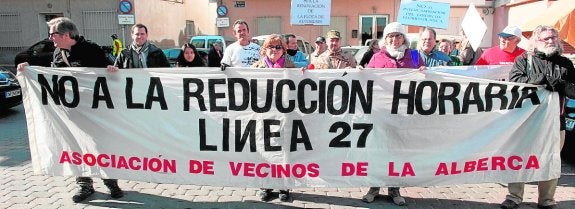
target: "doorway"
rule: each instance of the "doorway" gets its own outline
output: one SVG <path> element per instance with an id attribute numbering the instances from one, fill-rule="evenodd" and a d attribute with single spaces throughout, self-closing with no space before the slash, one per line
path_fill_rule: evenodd
<path id="1" fill-rule="evenodd" d="M 388 23 L 389 17 L 388 15 L 360 15 L 359 19 L 360 21 L 359 25 L 360 27 L 360 45 L 365 45 L 366 41 L 373 39 L 379 39 L 382 37 L 384 28 Z"/>

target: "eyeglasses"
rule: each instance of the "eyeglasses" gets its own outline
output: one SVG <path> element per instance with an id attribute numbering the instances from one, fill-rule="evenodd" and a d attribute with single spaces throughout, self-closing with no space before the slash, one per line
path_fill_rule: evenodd
<path id="1" fill-rule="evenodd" d="M 550 40 L 555 41 L 557 38 L 557 36 L 549 36 L 551 37 L 541 38 L 540 37 L 539 41 L 546 42 Z"/>
<path id="2" fill-rule="evenodd" d="M 390 33 L 389 35 L 388 33 L 386 37 L 389 38 L 401 38 L 404 36 L 400 33 Z"/>
<path id="3" fill-rule="evenodd" d="M 50 38 L 54 36 L 55 35 L 61 35 L 61 33 L 57 32 L 52 32 L 54 33 L 49 33 L 49 36 L 48 37 Z"/>
<path id="4" fill-rule="evenodd" d="M 280 45 L 274 45 L 276 46 L 271 45 L 266 48 L 271 49 L 273 49 L 280 50 L 284 48 Z"/>

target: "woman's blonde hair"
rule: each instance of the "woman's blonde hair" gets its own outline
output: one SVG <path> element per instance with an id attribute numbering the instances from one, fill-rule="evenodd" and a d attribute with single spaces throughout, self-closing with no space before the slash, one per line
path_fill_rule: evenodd
<path id="1" fill-rule="evenodd" d="M 284 40 L 283 36 L 281 36 L 277 34 L 272 34 L 268 36 L 268 37 L 264 42 L 261 47 L 260 52 L 261 55 L 265 57 L 266 55 L 266 49 L 271 45 L 281 45 L 283 49 L 283 54 L 285 55 L 287 47 L 287 45 Z"/>

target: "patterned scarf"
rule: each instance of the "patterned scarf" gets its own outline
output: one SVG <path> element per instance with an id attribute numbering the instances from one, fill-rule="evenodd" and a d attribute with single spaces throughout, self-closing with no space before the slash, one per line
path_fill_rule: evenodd
<path id="1" fill-rule="evenodd" d="M 268 68 L 283 68 L 284 63 L 285 59 L 285 56 L 281 56 L 283 57 L 280 57 L 276 63 L 272 63 L 272 61 L 267 57 L 265 57 L 265 61 Z"/>
<path id="2" fill-rule="evenodd" d="M 138 47 L 135 41 L 130 45 L 131 50 L 136 53 L 131 53 L 132 55 L 132 59 L 134 64 L 134 68 L 147 68 L 147 56 L 150 44 L 146 42 L 140 47 Z"/>

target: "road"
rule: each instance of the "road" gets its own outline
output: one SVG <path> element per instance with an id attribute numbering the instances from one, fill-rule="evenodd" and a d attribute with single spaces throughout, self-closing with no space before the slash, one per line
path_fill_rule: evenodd
<path id="1" fill-rule="evenodd" d="M 125 190 L 126 196 L 117 200 L 110 199 L 106 188 L 100 180 L 95 179 L 96 193 L 86 201 L 82 203 L 73 203 L 71 197 L 77 188 L 72 177 L 33 175 L 27 136 L 24 108 L 20 105 L 8 111 L 0 112 L 0 208 L 138 208 L 323 208 L 395 208 L 440 209 L 464 209 L 469 208 L 478 209 L 499 208 L 499 204 L 504 198 L 507 192 L 505 185 L 492 183 L 484 184 L 474 184 L 428 187 L 413 187 L 401 188 L 401 192 L 407 198 L 407 206 L 403 207 L 393 205 L 386 196 L 378 196 L 375 202 L 368 204 L 360 201 L 361 196 L 366 192 L 368 188 L 306 188 L 293 190 L 293 202 L 280 202 L 277 198 L 267 203 L 260 202 L 256 196 L 257 188 L 218 187 L 190 185 L 160 184 L 143 182 L 120 180 L 120 187 Z M 564 163 L 556 195 L 560 208 L 569 209 L 575 208 L 575 167 Z M 537 190 L 535 184 L 528 184 L 525 190 L 525 203 L 521 205 L 520 209 L 536 208 Z"/>

